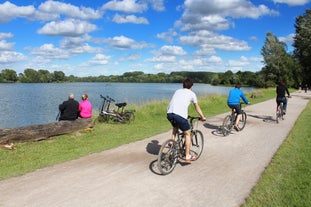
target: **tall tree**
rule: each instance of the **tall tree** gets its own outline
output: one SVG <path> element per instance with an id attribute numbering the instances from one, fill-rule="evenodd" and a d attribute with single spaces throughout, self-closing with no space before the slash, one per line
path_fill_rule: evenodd
<path id="1" fill-rule="evenodd" d="M 265 66 L 262 70 L 262 71 L 265 75 L 265 79 L 268 84 L 267 86 L 271 86 L 276 83 L 281 79 L 285 81 L 288 81 L 291 77 L 291 72 L 292 68 L 291 67 L 288 63 L 288 59 L 291 58 L 287 53 L 286 51 L 287 47 L 285 43 L 279 41 L 277 37 L 271 33 L 269 31 L 266 36 L 265 44 L 262 49 L 261 53 L 263 57 Z"/>
<path id="2" fill-rule="evenodd" d="M 293 45 L 295 49 L 294 50 L 294 54 L 295 58 L 299 61 L 300 65 L 302 66 L 303 84 L 307 83 L 310 87 L 311 83 L 311 10 L 307 9 L 305 14 L 301 15 L 296 18 L 296 23 L 295 25 L 296 33 L 294 37 L 294 41 Z"/>

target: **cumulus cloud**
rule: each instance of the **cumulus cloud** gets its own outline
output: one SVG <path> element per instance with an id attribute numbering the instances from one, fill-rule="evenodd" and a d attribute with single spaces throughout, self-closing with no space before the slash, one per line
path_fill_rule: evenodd
<path id="1" fill-rule="evenodd" d="M 29 18 L 33 16 L 35 12 L 35 8 L 32 6 L 16 6 L 16 5 L 11 3 L 8 1 L 7 1 L 2 4 L 0 4 L 0 22 L 7 22 L 13 19 L 20 17 L 25 18 Z"/>
<path id="2" fill-rule="evenodd" d="M 175 46 L 165 45 L 161 47 L 160 50 L 161 54 L 164 55 L 172 55 L 176 56 L 175 55 L 179 56 L 182 55 L 186 55 L 186 51 L 181 47 L 179 46 Z"/>
<path id="3" fill-rule="evenodd" d="M 84 67 L 94 66 L 101 65 L 106 65 L 108 64 L 110 59 L 111 59 L 111 56 L 109 56 L 102 54 L 96 54 L 95 56 L 88 61 L 82 64 L 81 66 Z"/>
<path id="4" fill-rule="evenodd" d="M 221 35 L 206 31 L 201 31 L 196 33 L 192 33 L 187 36 L 181 36 L 179 41 L 183 44 L 197 47 L 208 48 L 213 48 L 230 51 L 238 51 L 249 50 L 250 48 L 247 43 L 247 42 L 233 38 L 229 36 Z"/>
<path id="5" fill-rule="evenodd" d="M 290 34 L 284 37 L 278 37 L 279 41 L 286 43 L 288 45 L 292 45 L 294 41 L 294 38 L 295 34 L 293 33 L 291 34 Z"/>
<path id="6" fill-rule="evenodd" d="M 40 12 L 42 17 L 42 13 L 46 15 L 47 14 L 58 15 L 56 16 L 64 15 L 70 18 L 89 19 L 96 19 L 101 18 L 102 14 L 100 11 L 85 7 L 82 6 L 80 7 L 75 6 L 70 4 L 57 1 L 49 0 L 51 1 L 46 1 L 40 4 L 38 8 L 38 14 L 40 17 Z"/>
<path id="7" fill-rule="evenodd" d="M 245 0 L 225 0 L 220 3 L 217 1 L 193 0 L 186 0 L 184 4 L 185 11 L 184 12 L 181 19 L 182 26 L 182 30 L 187 31 L 201 30 L 203 29 L 211 31 L 216 30 L 221 30 L 228 29 L 232 24 L 228 18 L 251 18 L 256 19 L 261 16 L 268 15 L 276 15 L 279 13 L 277 11 L 271 10 L 266 6 L 262 4 L 258 6 L 256 6 L 249 1 Z"/>
<path id="8" fill-rule="evenodd" d="M 22 61 L 26 59 L 26 58 L 22 53 L 10 51 L 2 51 L 4 52 L 0 52 L 0 63 L 12 63 Z"/>
<path id="9" fill-rule="evenodd" d="M 112 38 L 107 38 L 105 41 L 109 44 L 115 48 L 120 49 L 140 49 L 147 48 L 148 46 L 148 44 L 144 42 L 137 42 L 134 40 L 130 38 L 123 36 L 116 36 Z"/>
<path id="10" fill-rule="evenodd" d="M 4 40 L 0 40 L 0 51 L 3 50 L 3 51 L 10 50 L 13 48 L 14 44 L 15 43 L 8 43 L 8 42 Z"/>
<path id="11" fill-rule="evenodd" d="M 113 18 L 113 20 L 114 22 L 122 24 L 122 23 L 126 23 L 143 24 L 149 24 L 148 20 L 146 18 L 142 17 L 138 17 L 134 15 L 126 15 L 128 16 L 116 14 Z"/>
<path id="12" fill-rule="evenodd" d="M 111 0 L 102 6 L 102 9 L 105 10 L 109 10 L 120 11 L 128 13 L 140 13 L 146 11 L 148 7 L 146 3 L 136 3 L 136 0 L 125 0 L 121 1 L 115 0 Z"/>
<path id="13" fill-rule="evenodd" d="M 31 54 L 34 55 L 40 56 L 44 57 L 48 59 L 66 59 L 70 56 L 69 55 L 68 51 L 58 48 L 54 47 L 54 45 L 52 44 L 44 44 L 38 48 L 34 48 L 31 50 Z"/>
<path id="14" fill-rule="evenodd" d="M 166 32 L 160 33 L 156 35 L 157 37 L 158 38 L 171 43 L 173 42 L 173 38 L 177 36 L 178 34 L 177 32 L 172 29 L 170 29 Z"/>
<path id="15" fill-rule="evenodd" d="M 45 25 L 40 29 L 38 31 L 39 34 L 42 34 L 54 36 L 66 36 L 73 37 L 83 35 L 93 31 L 97 29 L 96 25 L 84 21 L 72 19 L 66 19 L 68 20 L 60 21 L 54 21 L 50 22 Z"/>

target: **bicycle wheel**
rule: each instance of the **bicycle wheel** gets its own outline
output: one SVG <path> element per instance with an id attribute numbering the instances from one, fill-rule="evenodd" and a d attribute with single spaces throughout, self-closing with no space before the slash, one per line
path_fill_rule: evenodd
<path id="1" fill-rule="evenodd" d="M 243 130 L 246 124 L 247 115 L 246 114 L 243 110 L 242 113 L 242 115 L 240 120 L 238 126 L 241 132 Z"/>
<path id="2" fill-rule="evenodd" d="M 232 121 L 232 117 L 231 115 L 227 115 L 224 119 L 222 127 L 222 132 L 224 136 L 227 136 L 230 132 L 233 127 Z"/>
<path id="3" fill-rule="evenodd" d="M 129 125 L 132 121 L 133 123 L 135 119 L 135 117 L 134 113 L 130 112 L 125 112 L 124 117 L 124 118 Z"/>
<path id="4" fill-rule="evenodd" d="M 161 174 L 165 175 L 171 173 L 175 167 L 178 159 L 177 146 L 177 142 L 172 139 L 169 139 L 163 143 L 160 149 L 158 156 L 158 168 L 161 173 Z"/>
<path id="5" fill-rule="evenodd" d="M 280 110 L 278 106 L 278 110 L 276 112 L 276 122 L 278 125 L 279 121 L 279 120 L 281 116 L 280 115 Z"/>
<path id="6" fill-rule="evenodd" d="M 201 155 L 203 150 L 204 144 L 204 139 L 203 134 L 202 132 L 198 130 L 194 130 L 193 132 L 192 130 L 191 137 L 190 154 L 194 156 L 195 156 L 198 160 Z"/>

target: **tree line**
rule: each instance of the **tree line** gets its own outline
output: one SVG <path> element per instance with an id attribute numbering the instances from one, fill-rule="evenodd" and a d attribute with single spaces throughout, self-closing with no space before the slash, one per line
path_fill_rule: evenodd
<path id="1" fill-rule="evenodd" d="M 61 71 L 50 72 L 47 70 L 36 70 L 29 68 L 24 70 L 24 73 L 17 74 L 13 69 L 3 69 L 0 74 L 0 82 L 11 83 L 19 82 L 26 83 L 41 83 L 64 82 L 144 82 L 173 83 L 180 82 L 186 77 L 192 78 L 196 83 L 205 83 L 215 85 L 231 85 L 239 82 L 243 85 L 248 86 L 260 87 L 262 88 L 275 86 L 281 80 L 285 81 L 289 87 L 298 87 L 306 84 L 310 86 L 311 82 L 311 10 L 307 9 L 305 13 L 296 18 L 295 27 L 296 31 L 293 44 L 294 50 L 291 54 L 287 52 L 287 45 L 279 40 L 272 32 L 267 32 L 265 42 L 261 50 L 261 54 L 263 58 L 264 67 L 258 72 L 244 71 L 246 72 L 239 71 L 235 73 L 229 70 L 225 72 L 173 72 L 169 74 L 164 73 L 152 74 L 146 74 L 140 71 L 128 72 L 121 75 L 77 77 L 72 75 L 67 76 Z"/>

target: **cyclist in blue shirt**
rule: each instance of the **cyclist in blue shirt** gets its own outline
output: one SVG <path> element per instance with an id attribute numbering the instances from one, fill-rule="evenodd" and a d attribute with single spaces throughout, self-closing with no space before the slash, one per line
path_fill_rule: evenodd
<path id="1" fill-rule="evenodd" d="M 240 89 L 241 87 L 240 83 L 237 83 L 234 88 L 230 90 L 227 102 L 228 106 L 232 109 L 235 109 L 236 113 L 237 111 L 237 116 L 236 121 L 234 127 L 236 131 L 240 131 L 239 127 L 238 126 L 240 120 L 242 116 L 242 111 L 240 105 L 240 99 L 242 99 L 245 104 L 251 104 L 245 96 L 242 90 Z"/>

